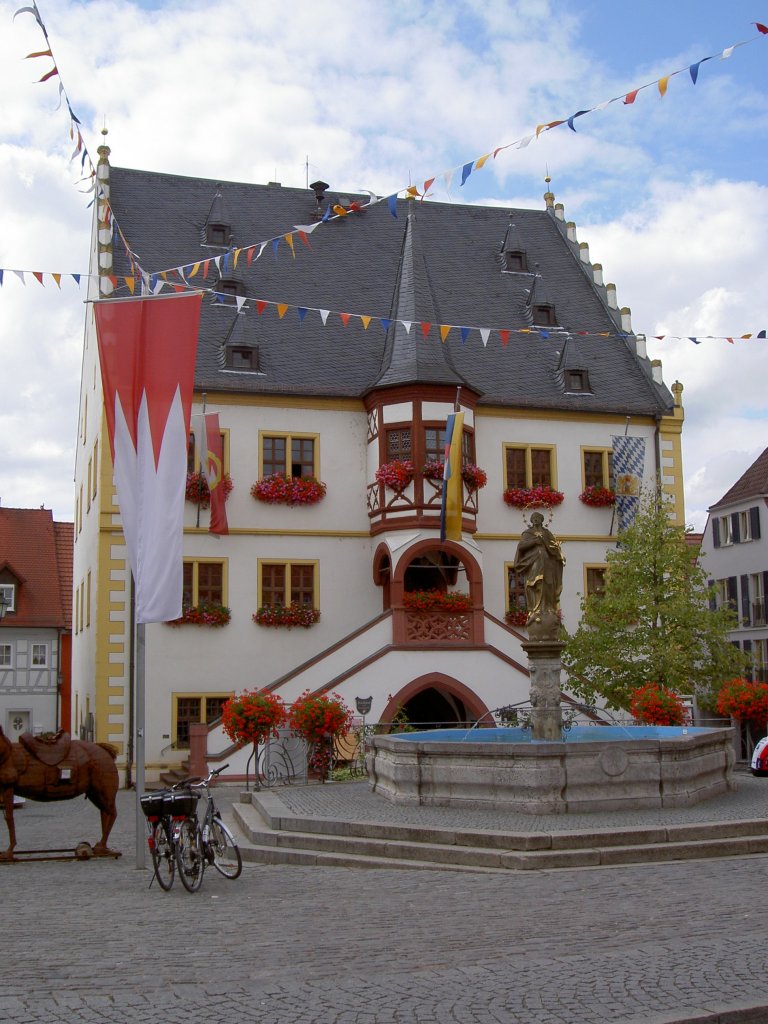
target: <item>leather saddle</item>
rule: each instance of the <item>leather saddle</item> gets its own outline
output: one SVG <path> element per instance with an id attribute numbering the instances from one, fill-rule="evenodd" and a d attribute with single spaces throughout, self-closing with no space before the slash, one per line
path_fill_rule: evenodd
<path id="1" fill-rule="evenodd" d="M 52 736 L 35 736 L 29 732 L 22 734 L 19 738 L 20 743 L 30 755 L 50 767 L 55 767 L 66 758 L 70 750 L 71 742 L 70 733 L 61 730 Z"/>

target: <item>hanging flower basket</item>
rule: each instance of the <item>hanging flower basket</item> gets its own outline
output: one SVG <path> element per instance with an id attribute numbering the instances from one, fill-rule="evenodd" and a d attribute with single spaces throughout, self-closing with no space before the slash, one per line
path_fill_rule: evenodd
<path id="1" fill-rule="evenodd" d="M 396 460 L 389 463 L 385 463 L 379 466 L 375 474 L 376 480 L 395 491 L 401 491 L 410 484 L 414 476 L 414 466 L 410 460 Z"/>
<path id="2" fill-rule="evenodd" d="M 265 605 L 252 615 L 253 622 L 262 626 L 291 628 L 295 626 L 300 626 L 308 629 L 320 620 L 320 611 L 310 606 L 293 603 L 287 606 L 279 605 Z"/>
<path id="3" fill-rule="evenodd" d="M 436 482 L 442 481 L 444 476 L 444 463 L 438 459 L 427 460 L 422 469 L 422 474 L 424 478 Z"/>
<path id="4" fill-rule="evenodd" d="M 736 678 L 724 684 L 720 690 L 715 708 L 719 714 L 732 717 L 739 721 L 761 726 L 765 726 L 768 721 L 768 684 L 748 681 L 742 678 Z"/>
<path id="5" fill-rule="evenodd" d="M 289 506 L 310 505 L 319 502 L 325 496 L 327 489 L 326 484 L 312 476 L 302 477 L 287 477 L 283 474 L 277 473 L 265 477 L 253 484 L 251 494 L 256 500 L 272 504 L 284 504 Z"/>
<path id="6" fill-rule="evenodd" d="M 277 738 L 279 727 L 285 723 L 287 714 L 282 698 L 272 693 L 254 690 L 233 696 L 222 707 L 222 726 L 226 735 L 235 742 L 258 744 L 264 743 L 270 736 Z"/>
<path id="7" fill-rule="evenodd" d="M 352 725 L 353 715 L 351 710 L 339 695 L 333 693 L 317 695 L 313 695 L 309 690 L 305 690 L 288 709 L 288 724 L 294 734 L 303 738 L 309 742 L 313 743 L 346 733 Z"/>
<path id="8" fill-rule="evenodd" d="M 609 488 L 593 485 L 589 485 L 579 496 L 579 500 L 584 504 L 595 507 L 602 507 L 611 506 L 615 503 L 616 497 L 616 493 Z"/>
<path id="9" fill-rule="evenodd" d="M 217 603 L 204 602 L 197 606 L 184 606 L 181 618 L 170 621 L 166 624 L 173 626 L 180 626 L 184 624 L 193 624 L 203 626 L 219 627 L 228 624 L 231 618 L 231 612 L 229 608 Z"/>
<path id="10" fill-rule="evenodd" d="M 201 472 L 187 473 L 185 496 L 185 500 L 196 505 L 203 509 L 210 508 L 210 489 L 205 475 Z M 229 474 L 224 474 L 221 483 L 225 502 L 233 488 L 233 483 Z"/>
<path id="11" fill-rule="evenodd" d="M 564 499 L 564 494 L 548 486 L 540 486 L 531 488 L 508 488 L 503 494 L 503 498 L 506 504 L 512 507 L 523 508 L 530 508 L 551 507 L 561 504 Z"/>
<path id="12" fill-rule="evenodd" d="M 457 592 L 447 592 L 433 589 L 431 590 L 407 591 L 403 593 L 403 604 L 406 609 L 423 612 L 436 611 L 466 612 L 473 610 L 473 601 L 469 594 Z"/>
<path id="13" fill-rule="evenodd" d="M 508 610 L 505 615 L 505 620 L 509 625 L 517 627 L 524 627 L 527 625 L 528 615 L 527 610 L 516 607 Z"/>
<path id="14" fill-rule="evenodd" d="M 689 719 L 688 710 L 679 696 L 673 691 L 656 683 L 648 683 L 632 692 L 630 713 L 639 723 L 660 726 L 680 726 L 688 724 Z"/>

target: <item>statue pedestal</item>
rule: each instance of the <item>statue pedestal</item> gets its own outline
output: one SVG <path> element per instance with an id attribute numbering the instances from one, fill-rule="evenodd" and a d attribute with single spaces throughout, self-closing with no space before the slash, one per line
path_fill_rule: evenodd
<path id="1" fill-rule="evenodd" d="M 565 643 L 555 639 L 532 638 L 521 644 L 528 657 L 531 683 L 530 692 L 532 709 L 532 731 L 534 740 L 547 740 L 562 741 L 562 715 L 560 703 L 561 691 L 561 653 Z M 537 632 L 529 626 L 529 632 Z"/>

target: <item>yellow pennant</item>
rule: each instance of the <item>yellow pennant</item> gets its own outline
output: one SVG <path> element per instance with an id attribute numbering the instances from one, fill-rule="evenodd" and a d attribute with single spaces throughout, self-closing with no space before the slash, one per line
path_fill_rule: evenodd
<path id="1" fill-rule="evenodd" d="M 441 340 L 444 344 L 450 332 L 451 328 L 450 325 L 440 325 L 439 331 L 440 331 Z"/>
<path id="2" fill-rule="evenodd" d="M 125 279 L 125 283 L 130 293 L 134 295 L 135 285 L 135 278 L 128 275 Z"/>
<path id="3" fill-rule="evenodd" d="M 371 315 L 361 315 L 360 318 L 364 328 L 364 330 L 367 330 L 371 320 Z"/>
<path id="4" fill-rule="evenodd" d="M 668 86 L 669 76 L 666 76 L 658 80 L 658 86 L 659 92 L 662 97 L 665 95 Z"/>
<path id="5" fill-rule="evenodd" d="M 295 255 L 293 235 L 291 232 L 283 236 L 290 249 L 292 253 L 293 258 L 295 259 Z"/>
<path id="6" fill-rule="evenodd" d="M 283 318 L 288 308 L 288 304 L 277 304 L 276 306 L 280 320 Z"/>

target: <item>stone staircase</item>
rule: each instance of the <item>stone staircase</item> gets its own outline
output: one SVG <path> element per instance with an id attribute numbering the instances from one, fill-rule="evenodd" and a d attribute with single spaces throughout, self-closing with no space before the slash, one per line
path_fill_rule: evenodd
<path id="1" fill-rule="evenodd" d="M 768 820 L 756 819 L 647 827 L 642 826 L 591 831 L 529 832 L 494 832 L 301 817 L 291 813 L 273 792 L 261 791 L 241 795 L 241 802 L 232 804 L 232 812 L 244 861 L 257 863 L 378 868 L 432 869 L 483 872 L 609 866 L 768 853 Z"/>

